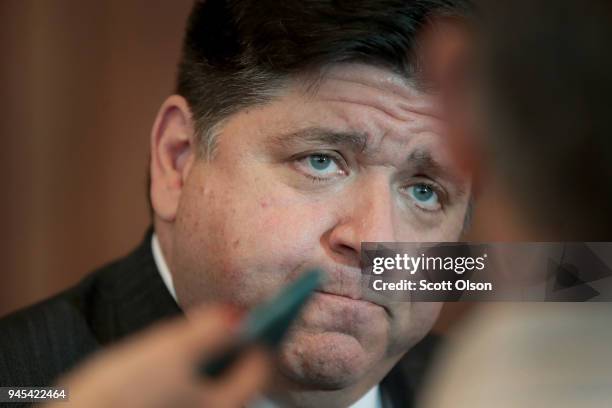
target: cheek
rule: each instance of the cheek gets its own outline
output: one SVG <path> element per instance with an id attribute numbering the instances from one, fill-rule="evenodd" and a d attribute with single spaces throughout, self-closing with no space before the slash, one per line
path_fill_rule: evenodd
<path id="1" fill-rule="evenodd" d="M 312 259 L 320 257 L 320 237 L 327 228 L 325 223 L 330 211 L 324 211 L 322 206 L 313 206 L 301 201 L 282 188 L 253 188 L 257 183 L 230 184 L 219 178 L 217 183 L 209 182 L 207 188 L 197 187 L 191 191 L 192 196 L 186 197 L 191 203 L 191 207 L 185 208 L 183 222 L 190 224 L 185 229 L 184 240 L 191 253 L 189 260 L 192 274 L 215 290 L 221 296 L 246 306 L 256 303 L 276 290 L 291 276 L 291 272 L 300 268 Z M 233 185 L 230 190 L 226 185 Z"/>
<path id="2" fill-rule="evenodd" d="M 442 214 L 440 220 L 430 226 L 423 228 L 415 228 L 411 225 L 407 225 L 405 228 L 401 228 L 397 238 L 397 242 L 455 242 L 459 240 L 464 229 L 465 218 L 467 207 L 467 202 L 454 205 L 447 209 L 446 213 Z"/>
<path id="3" fill-rule="evenodd" d="M 463 219 L 460 220 L 454 217 L 449 217 L 439 224 L 438 224 L 431 228 L 423 228 L 415 229 L 412 225 L 408 225 L 400 230 L 397 236 L 397 242 L 456 242 L 460 238 L 463 227 Z"/>
<path id="4" fill-rule="evenodd" d="M 262 269 L 261 273 L 266 276 L 273 276 L 278 280 L 270 283 L 273 287 L 279 286 L 290 277 L 295 270 L 300 268 L 311 260 L 320 258 L 320 239 L 326 229 L 324 221 L 327 216 L 308 206 L 292 203 L 269 195 L 265 198 L 260 199 L 243 209 L 249 216 L 238 223 L 240 216 L 236 218 L 237 224 L 232 225 L 231 237 L 241 236 L 234 239 L 234 245 L 231 249 L 232 253 L 242 258 L 246 266 Z"/>
<path id="5" fill-rule="evenodd" d="M 446 241 L 458 241 L 465 231 L 467 212 L 469 203 L 467 197 L 466 199 L 449 210 L 449 214 L 448 219 L 441 231 Z"/>
<path id="6" fill-rule="evenodd" d="M 250 183 L 259 187 L 249 194 L 249 199 L 245 201 L 243 189 L 237 190 L 235 195 L 228 197 L 227 202 L 234 203 L 234 212 L 232 216 L 232 228 L 233 234 L 241 234 L 245 239 L 240 241 L 239 249 L 250 252 L 259 247 L 272 255 L 296 252 L 311 252 L 319 246 L 321 237 L 333 224 L 328 202 L 315 202 L 292 188 L 283 183 L 270 181 L 266 183 L 258 182 L 256 178 Z M 272 175 L 263 179 L 276 180 Z M 260 256 L 266 256 L 263 252 Z"/>
<path id="7" fill-rule="evenodd" d="M 402 302 L 397 304 L 393 311 L 396 317 L 391 328 L 391 342 L 388 353 L 391 355 L 404 352 L 417 343 L 430 331 L 437 319 L 443 304 L 440 302 Z"/>

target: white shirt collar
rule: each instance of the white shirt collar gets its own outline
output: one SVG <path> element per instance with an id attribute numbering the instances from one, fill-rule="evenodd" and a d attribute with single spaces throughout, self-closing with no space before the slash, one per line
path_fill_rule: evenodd
<path id="1" fill-rule="evenodd" d="M 151 242 L 153 257 L 157 268 L 165 285 L 172 296 L 178 304 L 178 300 L 176 294 L 171 273 L 166 262 L 157 237 L 155 233 L 153 233 Z M 371 389 L 360 399 L 350 406 L 350 408 L 382 408 L 382 402 L 378 385 L 377 385 Z M 249 405 L 249 408 L 277 408 L 276 404 L 275 404 L 269 400 L 262 398 Z"/>
<path id="2" fill-rule="evenodd" d="M 173 279 L 166 262 L 164 257 L 160 246 L 159 241 L 155 233 L 153 233 L 151 242 L 153 257 L 158 270 L 165 285 L 170 293 L 174 299 L 178 304 L 178 301 L 173 283 Z"/>
<path id="3" fill-rule="evenodd" d="M 382 408 L 382 400 L 378 384 L 372 388 L 364 395 L 360 399 L 350 406 L 350 408 Z"/>
<path id="4" fill-rule="evenodd" d="M 379 390 L 379 386 L 377 385 L 372 388 L 356 402 L 352 404 L 349 408 L 382 408 L 382 399 Z M 280 408 L 275 403 L 267 399 L 261 398 L 249 404 L 247 408 Z"/>

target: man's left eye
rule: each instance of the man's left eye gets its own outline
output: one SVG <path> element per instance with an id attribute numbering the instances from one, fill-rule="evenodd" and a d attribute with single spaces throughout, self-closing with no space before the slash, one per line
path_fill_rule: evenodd
<path id="1" fill-rule="evenodd" d="M 408 194 L 415 202 L 418 206 L 426 210 L 434 211 L 440 208 L 440 204 L 438 195 L 432 186 L 424 183 L 418 183 L 407 188 Z"/>

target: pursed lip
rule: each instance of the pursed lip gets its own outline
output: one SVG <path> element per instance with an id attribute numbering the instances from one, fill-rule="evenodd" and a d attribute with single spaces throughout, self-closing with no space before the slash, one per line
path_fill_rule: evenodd
<path id="1" fill-rule="evenodd" d="M 361 302 L 368 306 L 375 306 L 383 308 L 388 316 L 392 317 L 393 315 L 387 298 L 383 295 L 367 288 L 366 281 L 367 277 L 363 275 L 360 268 L 349 268 L 341 265 L 325 266 L 321 264 L 313 264 L 310 268 L 323 270 L 325 274 L 324 283 L 315 293 L 337 297 L 344 301 Z M 303 267 L 294 271 L 299 274 Z"/>
<path id="2" fill-rule="evenodd" d="M 374 306 L 383 308 L 388 315 L 391 315 L 391 312 L 387 305 L 381 302 L 371 299 L 361 297 L 353 297 L 348 295 L 336 293 L 328 291 L 324 289 L 316 290 L 315 292 L 320 294 L 334 297 L 339 298 L 345 301 L 349 301 L 353 302 L 360 303 L 366 306 Z"/>

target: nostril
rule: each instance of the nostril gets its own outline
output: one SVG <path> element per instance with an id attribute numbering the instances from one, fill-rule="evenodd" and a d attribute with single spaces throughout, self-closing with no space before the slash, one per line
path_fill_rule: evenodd
<path id="1" fill-rule="evenodd" d="M 350 255 L 354 255 L 360 253 L 356 249 L 349 245 L 341 244 L 339 245 L 340 251 Z"/>
<path id="2" fill-rule="evenodd" d="M 332 250 L 334 254 L 333 258 L 337 263 L 353 267 L 359 267 L 360 263 L 360 251 L 350 245 L 342 244 L 338 244 L 334 246 L 333 245 Z"/>

